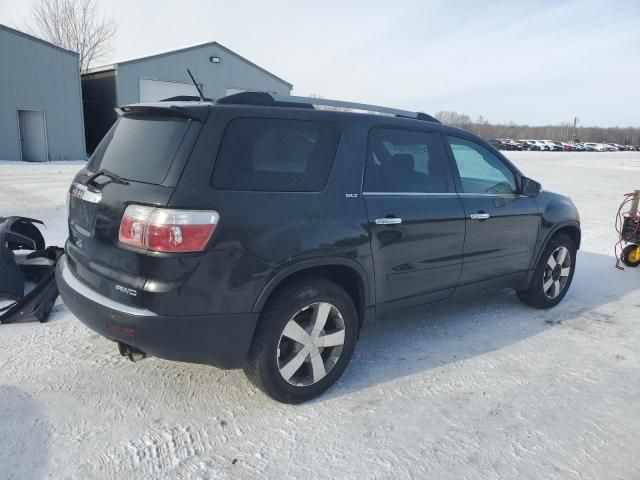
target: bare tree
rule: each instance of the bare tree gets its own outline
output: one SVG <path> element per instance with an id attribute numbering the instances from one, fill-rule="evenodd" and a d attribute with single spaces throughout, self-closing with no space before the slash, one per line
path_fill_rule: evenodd
<path id="1" fill-rule="evenodd" d="M 117 30 L 117 25 L 114 19 L 109 19 L 100 14 L 96 0 L 39 0 L 33 4 L 32 9 L 33 24 L 31 28 L 35 34 L 59 46 L 78 52 L 79 56 L 80 68 L 83 71 L 87 70 L 92 63 L 105 57 L 112 53 L 112 40 Z"/>

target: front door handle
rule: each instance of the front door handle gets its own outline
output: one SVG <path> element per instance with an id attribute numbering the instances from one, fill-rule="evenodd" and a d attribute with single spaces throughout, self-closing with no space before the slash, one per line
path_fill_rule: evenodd
<path id="1" fill-rule="evenodd" d="M 401 224 L 402 222 L 402 218 L 394 217 L 391 217 L 387 218 L 380 218 L 375 220 L 376 225 L 392 225 Z"/>
<path id="2" fill-rule="evenodd" d="M 490 215 L 491 214 L 482 212 L 483 213 L 478 213 L 470 214 L 470 218 L 475 220 L 479 220 L 481 221 L 490 218 Z"/>

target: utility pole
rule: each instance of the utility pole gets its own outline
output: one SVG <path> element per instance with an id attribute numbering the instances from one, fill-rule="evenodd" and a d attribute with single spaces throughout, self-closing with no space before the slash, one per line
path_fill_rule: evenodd
<path id="1" fill-rule="evenodd" d="M 573 143 L 577 142 L 576 141 L 576 128 L 579 121 L 579 117 L 575 116 L 574 115 L 573 128 L 571 138 Z"/>

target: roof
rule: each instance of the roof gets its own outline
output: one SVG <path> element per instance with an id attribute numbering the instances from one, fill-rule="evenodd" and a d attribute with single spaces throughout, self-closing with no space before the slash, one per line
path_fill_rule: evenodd
<path id="1" fill-rule="evenodd" d="M 118 65 L 122 65 L 132 63 L 143 61 L 150 59 L 189 51 L 209 46 L 214 46 L 222 50 L 226 53 L 232 55 L 275 79 L 286 84 L 291 88 L 294 86 L 292 84 L 238 54 L 221 44 L 215 41 L 211 41 L 209 42 L 201 43 L 181 48 L 158 53 L 117 62 L 102 66 L 89 69 L 82 73 L 87 74 L 91 74 L 114 70 L 117 70 Z"/>
<path id="2" fill-rule="evenodd" d="M 16 35 L 23 37 L 26 39 L 40 43 L 52 48 L 63 51 L 64 52 L 76 56 L 80 55 L 77 52 L 64 48 L 47 41 L 35 36 L 26 33 L 7 26 L 3 24 L 0 24 L 0 30 L 5 30 Z"/>

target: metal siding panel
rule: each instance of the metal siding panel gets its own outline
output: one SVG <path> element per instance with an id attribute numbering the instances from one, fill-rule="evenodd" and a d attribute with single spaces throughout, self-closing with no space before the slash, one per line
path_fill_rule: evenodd
<path id="1" fill-rule="evenodd" d="M 3 67 L 3 73 L 0 77 L 0 159 L 20 160 L 20 148 L 17 109 L 29 109 L 43 111 L 46 117 L 47 142 L 50 160 L 85 159 L 82 108 L 80 89 L 80 78 L 77 57 L 67 52 L 5 29 L 0 29 L 0 63 Z"/>
<path id="2" fill-rule="evenodd" d="M 237 57 L 228 53 L 215 45 L 207 45 L 186 51 L 180 51 L 156 57 L 118 64 L 117 76 L 118 88 L 118 101 L 119 105 L 139 102 L 139 78 L 184 82 L 190 81 L 186 69 L 190 69 L 197 81 L 203 85 L 203 92 L 205 96 L 216 99 L 225 96 L 226 88 L 251 89 L 264 90 L 286 95 L 290 92 L 287 84 L 276 79 Z M 208 58 L 212 56 L 217 56 L 221 58 L 221 64 L 212 64 Z"/>

